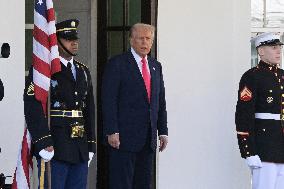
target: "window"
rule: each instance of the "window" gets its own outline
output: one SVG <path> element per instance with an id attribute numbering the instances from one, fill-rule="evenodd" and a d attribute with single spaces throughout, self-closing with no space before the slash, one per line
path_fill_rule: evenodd
<path id="1" fill-rule="evenodd" d="M 106 26 L 107 50 L 107 56 L 108 58 L 126 51 L 129 47 L 128 38 L 130 26 L 137 22 L 141 22 L 141 0 L 133 0 L 129 1 L 125 0 L 107 0 L 105 5 L 107 10 L 106 21 Z"/>
<path id="2" fill-rule="evenodd" d="M 255 37 L 258 33 L 267 32 L 271 32 L 280 33 L 282 41 L 284 41 L 284 1 L 282 0 L 251 0 L 251 37 Z M 252 44 L 251 47 L 251 66 L 253 67 L 257 64 L 259 60 L 254 44 Z M 281 64 L 282 69 L 283 68 L 284 64 Z M 282 60 L 284 58 L 283 54 L 282 56 Z"/>

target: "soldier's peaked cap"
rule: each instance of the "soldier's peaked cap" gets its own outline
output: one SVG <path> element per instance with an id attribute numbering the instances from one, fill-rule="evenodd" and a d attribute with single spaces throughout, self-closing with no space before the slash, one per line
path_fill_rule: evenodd
<path id="1" fill-rule="evenodd" d="M 250 40 L 252 41 L 250 42 L 254 43 L 256 48 L 262 46 L 268 46 L 279 45 L 283 45 L 283 44 L 280 40 L 280 36 L 278 34 L 272 33 L 263 33 L 259 35 L 258 35 Z"/>
<path id="2" fill-rule="evenodd" d="M 56 32 L 57 36 L 68 40 L 74 40 L 78 39 L 78 31 L 77 29 L 79 24 L 79 20 L 75 19 L 71 19 L 67 20 L 60 22 L 56 24 Z"/>

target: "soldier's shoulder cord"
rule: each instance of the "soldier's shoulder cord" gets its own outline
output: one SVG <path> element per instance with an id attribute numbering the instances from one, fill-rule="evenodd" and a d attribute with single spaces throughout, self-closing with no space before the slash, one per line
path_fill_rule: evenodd
<path id="1" fill-rule="evenodd" d="M 86 65 L 79 61 L 74 59 L 76 63 L 77 63 L 81 66 L 87 69 L 89 69 Z"/>

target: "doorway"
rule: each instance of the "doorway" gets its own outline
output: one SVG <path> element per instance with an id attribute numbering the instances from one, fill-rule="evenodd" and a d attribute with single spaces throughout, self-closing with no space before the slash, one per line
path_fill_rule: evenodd
<path id="1" fill-rule="evenodd" d="M 97 27 L 98 25 L 97 46 L 97 109 L 97 132 L 97 155 L 97 188 L 102 189 L 108 189 L 108 155 L 106 147 L 102 143 L 104 137 L 102 132 L 103 128 L 102 122 L 101 99 L 101 91 L 102 75 L 104 67 L 110 57 L 125 52 L 130 48 L 128 40 L 129 32 L 131 26 L 136 23 L 139 22 L 150 24 L 156 27 L 157 17 L 157 12 L 158 0 L 98 0 L 97 8 L 98 12 Z M 156 57 L 156 38 L 152 48 L 151 55 L 152 57 Z M 155 172 L 153 174 L 153 186 L 156 186 L 156 175 Z M 154 171 L 156 167 L 156 162 L 153 162 Z"/>

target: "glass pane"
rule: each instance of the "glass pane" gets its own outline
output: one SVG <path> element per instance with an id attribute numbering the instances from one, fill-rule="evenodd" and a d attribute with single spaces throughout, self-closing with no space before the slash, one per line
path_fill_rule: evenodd
<path id="1" fill-rule="evenodd" d="M 27 72 L 32 64 L 32 42 L 33 38 L 32 31 L 34 31 L 30 29 L 26 29 L 25 32 L 25 69 Z"/>
<path id="2" fill-rule="evenodd" d="M 263 27 L 264 24 L 263 23 L 264 7 L 264 0 L 251 0 L 251 27 Z"/>
<path id="3" fill-rule="evenodd" d="M 138 22 L 141 22 L 141 0 L 128 0 L 129 5 L 127 26 L 128 25 L 130 26 Z"/>
<path id="4" fill-rule="evenodd" d="M 34 1 L 32 0 L 25 0 L 25 23 L 28 24 L 33 24 L 34 16 Z"/>
<path id="5" fill-rule="evenodd" d="M 123 24 L 123 0 L 108 0 L 108 9 L 107 7 L 108 13 L 108 18 L 107 25 L 110 26 L 122 26 Z"/>
<path id="6" fill-rule="evenodd" d="M 258 61 L 258 56 L 255 45 L 254 43 L 251 43 L 251 67 L 255 67 L 258 63 L 259 59 Z M 255 37 L 258 33 L 252 33 L 251 36 L 251 38 Z"/>
<path id="7" fill-rule="evenodd" d="M 123 32 L 119 32 L 115 31 L 113 32 L 108 32 L 108 37 L 107 35 L 108 41 L 108 43 L 107 47 L 108 51 L 108 58 L 109 58 L 115 55 L 119 54 L 123 52 Z"/>
<path id="8" fill-rule="evenodd" d="M 267 27 L 284 27 L 284 1 L 282 0 L 270 0 L 265 2 L 267 2 Z"/>

